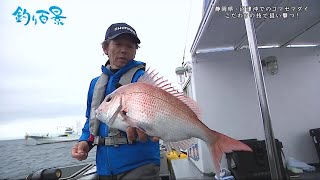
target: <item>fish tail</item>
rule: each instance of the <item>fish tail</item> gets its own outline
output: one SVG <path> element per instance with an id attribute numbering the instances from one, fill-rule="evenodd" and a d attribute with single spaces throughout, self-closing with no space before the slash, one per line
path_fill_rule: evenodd
<path id="1" fill-rule="evenodd" d="M 208 145 L 209 147 L 210 152 L 213 159 L 215 173 L 216 173 L 219 178 L 220 170 L 220 164 L 222 157 L 224 153 L 229 153 L 233 151 L 252 151 L 252 149 L 247 145 L 239 141 L 220 133 L 212 130 L 211 133 L 212 140 L 211 144 Z"/>

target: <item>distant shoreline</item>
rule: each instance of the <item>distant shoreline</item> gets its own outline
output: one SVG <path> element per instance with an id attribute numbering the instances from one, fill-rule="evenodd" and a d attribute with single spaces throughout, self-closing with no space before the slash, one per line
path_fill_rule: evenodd
<path id="1" fill-rule="evenodd" d="M 18 138 L 12 138 L 4 139 L 0 139 L 0 141 L 5 141 L 18 140 L 25 140 L 24 137 L 20 138 L 22 137 Z"/>

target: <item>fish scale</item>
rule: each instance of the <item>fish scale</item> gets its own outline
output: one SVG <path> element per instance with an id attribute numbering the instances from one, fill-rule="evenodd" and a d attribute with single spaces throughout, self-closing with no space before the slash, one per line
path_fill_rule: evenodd
<path id="1" fill-rule="evenodd" d="M 140 91 L 131 93 L 126 97 L 126 102 L 128 109 L 134 109 L 134 111 L 128 110 L 127 115 L 135 120 L 134 123 L 139 127 L 144 130 L 148 129 L 147 134 L 153 136 L 157 136 L 161 137 L 165 141 L 171 141 L 182 139 L 188 139 L 192 137 L 206 138 L 207 139 L 203 133 L 197 133 L 202 132 L 189 124 L 193 119 L 190 117 L 195 117 L 195 114 L 191 111 L 188 112 L 193 114 L 189 115 L 184 111 L 188 109 L 187 105 L 183 104 L 182 102 L 180 106 L 174 106 L 174 104 L 178 104 L 174 101 L 180 100 L 171 97 L 169 93 L 160 91 L 162 89 L 153 89 L 153 95 L 148 94 Z M 140 90 L 151 88 L 149 84 L 140 84 L 139 89 Z M 142 126 L 146 124 L 154 128 L 151 129 Z M 183 131 L 174 132 L 179 127 Z M 162 127 L 166 130 L 161 130 L 158 126 Z M 171 139 L 164 138 L 166 137 L 171 138 Z M 145 92 L 149 92 L 148 90 Z M 197 129 L 194 131 L 192 130 Z"/>

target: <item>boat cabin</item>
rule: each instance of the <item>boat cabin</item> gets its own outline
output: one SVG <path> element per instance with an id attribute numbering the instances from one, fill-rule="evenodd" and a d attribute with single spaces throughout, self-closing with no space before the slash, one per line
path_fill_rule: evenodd
<path id="1" fill-rule="evenodd" d="M 274 0 L 270 1 L 260 0 L 206 0 L 204 4 L 204 13 L 191 48 L 191 60 L 184 63 L 185 74 L 187 78 L 183 86 L 184 91 L 198 102 L 202 111 L 203 122 L 210 128 L 239 140 L 256 140 L 256 143 L 265 143 L 266 163 L 285 165 L 290 158 L 309 164 L 319 164 L 320 155 L 315 135 L 309 131 L 320 128 L 320 80 L 320 2 L 316 0 Z M 205 143 L 199 140 L 196 146 L 198 152 L 195 157 L 189 159 L 202 174 L 211 173 L 213 168 L 209 152 Z M 221 166 L 230 169 L 230 162 L 224 157 Z M 271 166 L 271 176 L 275 179 L 281 172 L 273 173 L 278 170 Z M 192 177 L 191 173 L 183 173 L 180 178 Z M 177 170 L 182 166 L 177 162 Z M 283 155 L 277 151 L 283 151 Z M 191 146 L 190 150 L 196 148 Z"/>

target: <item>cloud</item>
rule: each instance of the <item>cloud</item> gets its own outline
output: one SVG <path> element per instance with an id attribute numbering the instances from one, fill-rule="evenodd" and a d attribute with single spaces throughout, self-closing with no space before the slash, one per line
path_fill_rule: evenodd
<path id="1" fill-rule="evenodd" d="M 66 116 L 85 116 L 86 106 L 86 95 L 78 92 L 63 92 L 63 87 L 60 91 L 52 89 L 53 90 L 46 90 L 37 88 L 24 89 L 22 87 L 18 89 L 8 88 L 0 88 L 1 99 L 0 104 L 1 107 L 0 112 L 1 117 L 0 122 L 1 124 L 6 123 L 13 121 L 36 118 L 52 118 Z"/>

